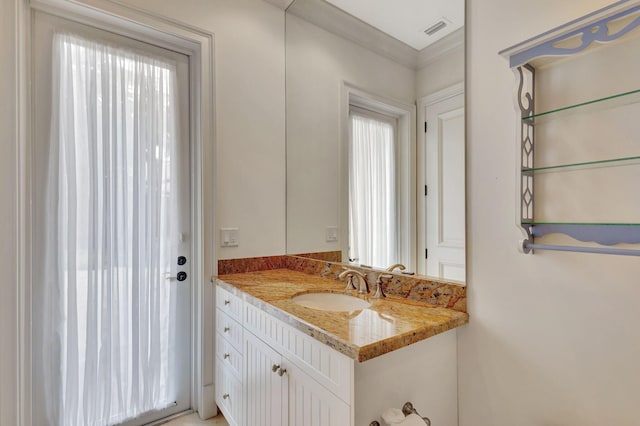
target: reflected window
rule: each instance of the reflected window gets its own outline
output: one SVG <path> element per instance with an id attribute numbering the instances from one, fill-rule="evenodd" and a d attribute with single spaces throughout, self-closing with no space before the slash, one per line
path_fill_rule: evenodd
<path id="1" fill-rule="evenodd" d="M 398 202 L 396 170 L 396 137 L 397 119 L 351 105 L 350 112 L 349 164 L 349 259 L 353 262 L 378 267 L 385 267 L 398 262 Z"/>

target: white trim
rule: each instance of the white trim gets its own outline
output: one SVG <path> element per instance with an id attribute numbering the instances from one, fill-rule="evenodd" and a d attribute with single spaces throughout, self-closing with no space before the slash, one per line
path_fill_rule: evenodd
<path id="1" fill-rule="evenodd" d="M 354 104 L 350 104 L 350 114 L 372 119 L 388 123 L 393 126 L 395 133 L 397 130 L 397 116 L 385 114 L 378 111 L 365 108 L 358 106 Z"/>
<path id="2" fill-rule="evenodd" d="M 359 88 L 343 80 L 341 90 L 340 131 L 341 131 L 339 157 L 340 165 L 340 173 L 338 193 L 340 197 L 338 205 L 339 210 L 341 239 L 341 247 L 343 255 L 343 261 L 347 262 L 349 234 L 348 223 L 348 157 L 349 135 L 349 111 L 351 105 L 379 112 L 397 119 L 397 144 L 398 164 L 407 166 L 398 168 L 398 176 L 399 224 L 398 231 L 400 240 L 398 245 L 399 249 L 400 259 L 409 259 L 405 266 L 410 270 L 415 270 L 416 258 L 416 215 L 415 200 L 416 184 L 415 173 L 416 109 L 415 105 L 377 95 Z"/>
<path id="3" fill-rule="evenodd" d="M 331 33 L 344 38 L 393 61 L 412 69 L 416 69 L 418 50 L 404 43 L 325 1 L 295 1 L 288 7 L 287 12 L 305 20 Z"/>
<path id="4" fill-rule="evenodd" d="M 425 107 L 429 106 L 447 99 L 464 93 L 465 87 L 464 82 L 460 82 L 438 91 L 429 95 L 424 96 L 418 100 L 418 105 Z"/>
<path id="5" fill-rule="evenodd" d="M 416 64 L 418 70 L 440 60 L 444 56 L 459 49 L 464 49 L 465 35 L 465 28 L 462 27 L 432 44 L 419 51 L 417 57 L 417 62 Z"/>
<path id="6" fill-rule="evenodd" d="M 16 39 L 17 43 L 16 80 L 16 99 L 17 123 L 16 121 L 17 165 L 18 198 L 17 209 L 18 233 L 18 305 L 17 309 L 18 335 L 18 369 L 19 379 L 18 383 L 17 420 L 17 425 L 31 425 L 31 376 L 30 361 L 31 357 L 30 308 L 31 255 L 30 250 L 30 200 L 28 196 L 31 192 L 30 187 L 30 157 L 31 135 L 30 118 L 31 112 L 30 85 L 31 67 L 30 58 L 31 14 L 26 0 L 15 0 L 16 14 Z"/>
<path id="7" fill-rule="evenodd" d="M 191 176 L 193 244 L 192 249 L 193 265 L 201 265 L 193 271 L 193 323 L 192 350 L 194 370 L 192 376 L 192 405 L 204 419 L 218 414 L 214 396 L 214 341 L 215 333 L 213 325 L 214 303 L 214 287 L 208 278 L 217 274 L 217 261 L 214 246 L 215 156 L 214 59 L 214 35 L 207 31 L 111 0 L 33 0 L 27 5 L 27 1 L 15 0 L 18 4 L 19 35 L 18 90 L 15 109 L 19 112 L 19 156 L 18 160 L 20 200 L 18 207 L 19 229 L 19 278 L 20 282 L 19 311 L 19 370 L 19 426 L 31 425 L 30 370 L 30 337 L 29 321 L 30 271 L 29 198 L 32 193 L 29 187 L 30 166 L 29 137 L 31 127 L 29 112 L 34 101 L 25 95 L 31 96 L 29 86 L 31 71 L 28 61 L 32 50 L 29 38 L 32 10 L 37 10 L 75 20 L 185 54 L 190 57 L 191 161 L 193 171 Z"/>
<path id="8" fill-rule="evenodd" d="M 425 119 L 425 109 L 429 106 L 433 105 L 448 99 L 465 93 L 465 86 L 464 82 L 460 82 L 432 94 L 420 98 L 417 103 L 418 124 L 416 164 L 417 162 L 417 182 L 418 182 L 416 195 L 417 201 L 417 254 L 423 254 L 427 248 L 426 239 L 426 200 L 424 194 L 424 185 L 426 185 L 426 166 L 425 162 L 426 136 L 423 126 Z M 421 275 L 427 275 L 425 259 L 420 259 L 417 263 L 417 273 Z"/>
<path id="9" fill-rule="evenodd" d="M 285 10 L 292 4 L 294 0 L 263 0 L 279 8 L 280 9 Z"/>

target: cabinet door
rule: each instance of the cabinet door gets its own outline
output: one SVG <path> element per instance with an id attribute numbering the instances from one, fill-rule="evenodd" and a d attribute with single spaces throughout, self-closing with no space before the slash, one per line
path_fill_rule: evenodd
<path id="1" fill-rule="evenodd" d="M 329 391 L 310 376 L 300 369 L 290 364 L 287 368 L 289 385 L 288 417 L 290 425 L 301 426 L 344 426 L 353 424 L 349 405 Z"/>
<path id="2" fill-rule="evenodd" d="M 245 332 L 245 371 L 244 378 L 246 397 L 246 424 L 253 426 L 287 426 L 287 384 L 288 378 L 287 374 L 280 375 L 282 359 L 280 355 L 251 333 Z"/>

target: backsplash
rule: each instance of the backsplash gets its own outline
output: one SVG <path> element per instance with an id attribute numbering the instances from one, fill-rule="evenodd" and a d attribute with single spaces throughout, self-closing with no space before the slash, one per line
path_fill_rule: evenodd
<path id="1" fill-rule="evenodd" d="M 423 277 L 411 276 L 394 273 L 392 278 L 383 284 L 383 289 L 386 294 L 427 304 L 449 308 L 461 312 L 467 312 L 466 299 L 466 289 L 464 285 Z M 278 256 L 222 260 L 218 261 L 219 276 L 231 274 L 277 269 L 288 269 L 334 280 L 338 280 L 338 275 L 344 270 L 345 264 L 301 256 L 282 255 Z M 351 268 L 365 273 L 370 270 L 356 266 L 348 266 Z M 315 252 L 312 257 L 317 257 Z"/>
<path id="2" fill-rule="evenodd" d="M 336 263 L 342 262 L 342 251 L 330 251 L 326 252 L 320 252 L 299 254 L 291 255 L 292 256 L 309 258 L 317 260 L 333 262 L 338 262 Z"/>
<path id="3" fill-rule="evenodd" d="M 287 256 L 271 256 L 267 257 L 261 257 L 236 259 L 218 260 L 218 276 L 239 273 L 253 272 L 262 270 L 283 269 L 287 268 Z"/>

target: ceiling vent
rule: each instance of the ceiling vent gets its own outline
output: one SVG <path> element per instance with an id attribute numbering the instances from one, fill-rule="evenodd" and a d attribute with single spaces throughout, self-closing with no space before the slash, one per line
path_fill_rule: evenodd
<path id="1" fill-rule="evenodd" d="M 451 23 L 450 21 L 443 17 L 437 22 L 426 29 L 425 28 L 424 33 L 428 36 L 432 36 L 446 27 Z"/>

